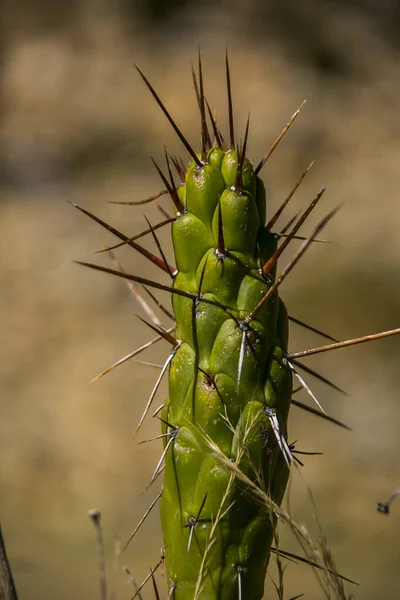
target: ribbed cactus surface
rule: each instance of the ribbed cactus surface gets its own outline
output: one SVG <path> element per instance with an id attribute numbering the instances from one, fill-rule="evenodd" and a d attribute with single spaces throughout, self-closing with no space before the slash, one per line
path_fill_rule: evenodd
<path id="1" fill-rule="evenodd" d="M 262 267 L 276 251 L 276 237 L 265 228 L 266 202 L 265 188 L 247 159 L 234 150 L 226 150 L 215 144 L 199 166 L 193 160 L 187 170 L 184 184 L 178 190 L 182 208 L 171 227 L 177 270 L 173 287 L 196 295 L 196 300 L 180 295 L 173 295 L 173 306 L 176 323 L 175 334 L 178 344 L 170 365 L 169 378 L 169 396 L 163 412 L 164 427 L 170 434 L 165 443 L 170 445 L 165 456 L 165 472 L 161 508 L 167 572 L 177 600 L 198 597 L 212 600 L 237 598 L 240 584 L 243 598 L 253 599 L 262 598 L 274 524 L 269 515 L 255 504 L 254 500 L 206 445 L 205 435 L 232 461 L 279 504 L 285 489 L 288 471 L 276 434 L 286 436 L 286 423 L 291 398 L 292 376 L 285 357 L 288 327 L 286 309 L 275 293 L 252 320 L 251 312 L 264 297 L 273 280 L 274 269 L 266 275 L 262 275 Z M 272 430 L 276 422 L 280 432 Z"/>

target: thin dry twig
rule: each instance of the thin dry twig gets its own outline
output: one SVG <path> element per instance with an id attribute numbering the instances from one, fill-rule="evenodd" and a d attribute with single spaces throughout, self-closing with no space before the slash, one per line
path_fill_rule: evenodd
<path id="1" fill-rule="evenodd" d="M 12 573 L 10 564 L 7 555 L 2 530 L 0 524 L 0 596 L 1 600 L 18 600 L 16 588 Z"/>
<path id="2" fill-rule="evenodd" d="M 94 524 L 96 531 L 97 546 L 98 562 L 99 580 L 100 592 L 100 600 L 107 600 L 107 585 L 106 570 L 105 561 L 104 548 L 101 524 L 101 512 L 96 509 L 91 509 L 88 514 L 90 518 Z"/>

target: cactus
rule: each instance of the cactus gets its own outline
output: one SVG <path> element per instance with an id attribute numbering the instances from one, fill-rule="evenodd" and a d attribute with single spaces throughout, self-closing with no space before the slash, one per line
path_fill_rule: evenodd
<path id="1" fill-rule="evenodd" d="M 266 195 L 260 172 L 276 145 L 300 112 L 301 106 L 257 167 L 245 156 L 250 123 L 248 119 L 243 143 L 236 145 L 229 66 L 226 60 L 229 119 L 229 143 L 225 141 L 204 95 L 201 59 L 197 76 L 193 71 L 201 124 L 201 149 L 198 154 L 192 149 L 149 82 L 138 68 L 139 73 L 191 156 L 189 165 L 166 152 L 167 177 L 155 163 L 165 190 L 147 200 L 152 200 L 167 192 L 173 201 L 175 213 L 172 218 L 163 210 L 166 219 L 131 239 L 82 208 L 83 212 L 140 252 L 171 277 L 171 286 L 92 263 L 80 263 L 140 284 L 147 290 L 155 288 L 171 294 L 173 315 L 157 300 L 163 311 L 175 320 L 174 330 L 165 329 L 149 309 L 150 326 L 158 334 L 154 341 L 164 339 L 171 345 L 171 350 L 143 413 L 138 429 L 149 412 L 162 376 L 169 371 L 169 391 L 167 401 L 154 414 L 161 420 L 163 451 L 152 478 L 153 483 L 164 470 L 163 488 L 150 508 L 160 499 L 160 504 L 169 597 L 179 600 L 203 598 L 208 600 L 259 599 L 263 596 L 265 580 L 277 518 L 294 458 L 294 448 L 287 443 L 287 422 L 291 403 L 342 425 L 322 412 L 318 401 L 300 373 L 299 368 L 335 386 L 300 361 L 304 356 L 399 333 L 399 329 L 341 343 L 320 331 L 316 332 L 329 339 L 330 344 L 292 355 L 288 350 L 289 318 L 278 287 L 336 212 L 329 213 L 308 237 L 288 265 L 277 275 L 278 259 L 322 197 L 324 187 L 299 218 L 278 234 L 272 231 L 278 218 L 309 170 L 305 171 L 275 215 L 267 219 Z M 156 228 L 170 225 L 176 266 L 169 266 L 156 235 Z M 318 405 L 318 409 L 311 409 L 293 399 L 293 377 L 307 391 Z M 152 234 L 161 256 L 146 251 L 136 240 L 146 234 Z M 182 182 L 177 187 L 172 172 L 171 161 Z M 267 501 L 260 503 L 257 492 Z"/>

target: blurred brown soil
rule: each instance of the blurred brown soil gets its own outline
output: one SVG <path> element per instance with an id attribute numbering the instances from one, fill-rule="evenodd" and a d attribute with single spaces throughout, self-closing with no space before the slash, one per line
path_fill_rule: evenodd
<path id="1" fill-rule="evenodd" d="M 208 94 L 226 126 L 223 63 L 225 44 L 229 42 L 238 135 L 243 135 L 247 111 L 251 110 L 250 156 L 258 160 L 305 96 L 312 95 L 299 120 L 264 169 L 271 213 L 311 161 L 317 161 L 286 215 L 293 216 L 324 184 L 329 188 L 314 222 L 335 205 L 344 205 L 324 235 L 334 243 L 314 246 L 281 291 L 291 312 L 342 339 L 399 326 L 400 174 L 399 57 L 364 22 L 341 23 L 342 43 L 348 43 L 353 76 L 330 78 L 291 60 L 276 39 L 232 44 L 221 20 L 206 36 L 200 25 L 193 40 L 183 37 L 155 53 L 143 34 L 129 37 L 123 18 L 110 7 L 107 19 L 90 10 L 65 31 L 34 33 L 14 30 L 7 43 L 2 84 L 4 113 L 1 134 L 5 170 L 0 205 L 1 416 L 0 423 L 1 456 L 0 477 L 2 523 L 21 599 L 98 598 L 94 535 L 86 512 L 92 506 L 102 509 L 111 575 L 114 537 L 124 543 L 158 489 L 157 485 L 141 497 L 161 450 L 157 442 L 138 447 L 131 439 L 156 373 L 130 362 L 91 386 L 84 385 L 97 373 L 153 336 L 134 315 L 141 311 L 121 281 L 82 269 L 72 260 L 93 260 L 93 252 L 114 239 L 67 203 L 76 202 L 131 234 L 145 227 L 144 211 L 154 223 L 160 218 L 155 207 L 120 207 L 106 202 L 136 200 L 158 191 L 160 184 L 149 163 L 147 151 L 161 161 L 165 142 L 171 151 L 184 152 L 133 68 L 134 61 L 146 72 L 194 145 L 199 141 L 198 124 L 189 63 L 201 43 Z M 312 358 L 308 362 L 350 393 L 344 398 L 315 382 L 313 387 L 327 411 L 355 428 L 350 434 L 293 409 L 290 436 L 301 449 L 324 451 L 324 457 L 306 457 L 302 480 L 296 476 L 291 491 L 293 518 L 305 522 L 313 533 L 316 527 L 304 482 L 312 485 L 321 519 L 340 571 L 363 585 L 354 591 L 356 599 L 398 598 L 400 504 L 387 519 L 376 513 L 375 502 L 385 500 L 399 484 L 398 339 Z M 161 537 L 156 511 L 121 559 L 140 581 L 158 560 Z M 310 600 L 321 598 L 310 568 L 291 565 L 286 572 L 287 597 L 303 591 Z M 131 250 L 118 255 L 130 271 L 150 275 L 150 267 Z M 320 340 L 293 327 L 292 347 L 298 349 L 316 344 Z M 124 574 L 113 573 L 119 600 L 131 596 Z M 162 362 L 167 348 L 161 344 L 142 356 L 145 361 Z M 288 531 L 282 531 L 284 548 L 298 551 Z M 157 430 L 157 424 L 149 422 L 143 435 Z M 161 235 L 171 257 L 167 230 Z M 160 405 L 166 392 L 165 384 L 156 398 Z"/>

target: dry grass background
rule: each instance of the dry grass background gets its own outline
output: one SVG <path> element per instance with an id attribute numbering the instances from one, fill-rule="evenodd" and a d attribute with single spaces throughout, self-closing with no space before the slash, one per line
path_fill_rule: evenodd
<path id="1" fill-rule="evenodd" d="M 312 96 L 297 123 L 263 170 L 272 212 L 311 160 L 317 161 L 288 213 L 295 214 L 324 183 L 329 188 L 314 222 L 337 203 L 344 205 L 325 235 L 336 243 L 314 247 L 281 290 L 291 312 L 342 339 L 399 326 L 400 180 L 399 70 L 397 49 L 361 14 L 343 8 L 317 13 L 331 49 L 341 56 L 345 72 L 328 73 L 288 50 L 290 40 L 281 35 L 253 35 L 237 18 L 237 4 L 220 3 L 216 9 L 186 13 L 186 28 L 174 22 L 152 34 L 139 17 L 127 17 L 110 0 L 76 2 L 74 15 L 57 29 L 31 27 L 33 12 L 8 11 L 3 55 L 1 136 L 3 159 L 0 212 L 1 406 L 1 518 L 21 599 L 97 598 L 94 533 L 86 513 L 93 505 L 102 509 L 110 576 L 114 536 L 124 543 L 157 490 L 141 495 L 161 451 L 158 443 L 136 446 L 131 437 L 156 373 L 130 362 L 87 388 L 85 383 L 109 364 L 150 338 L 134 314 L 140 310 L 121 282 L 73 265 L 72 259 L 90 259 L 103 242 L 113 240 L 69 205 L 67 200 L 83 205 L 131 235 L 145 224 L 142 209 L 108 205 L 107 200 L 137 200 L 161 188 L 145 150 L 161 160 L 164 142 L 173 151 L 182 149 L 134 70 L 133 61 L 142 66 L 194 145 L 198 140 L 198 122 L 188 63 L 201 44 L 208 94 L 224 121 L 223 55 L 227 43 L 230 51 L 237 125 L 243 134 L 247 111 L 251 109 L 250 155 L 259 158 L 306 95 Z M 317 532 L 304 480 L 312 486 L 320 517 L 340 571 L 361 583 L 354 596 L 365 600 L 399 598 L 400 505 L 388 519 L 376 514 L 375 501 L 386 499 L 399 482 L 398 338 L 313 358 L 308 362 L 350 392 L 343 398 L 316 383 L 314 387 L 327 411 L 355 427 L 351 434 L 293 409 L 289 435 L 302 449 L 324 451 L 324 456 L 307 458 L 302 480 L 296 476 L 291 489 L 292 516 Z M 155 512 L 122 558 L 139 581 L 158 560 L 161 539 L 158 516 Z M 321 594 L 308 567 L 290 565 L 286 572 L 287 598 L 303 591 L 306 598 L 317 600 Z M 148 274 L 148 267 L 133 251 L 119 254 L 126 268 Z M 317 338 L 293 328 L 292 348 L 314 346 Z M 129 598 L 131 592 L 122 573 L 113 573 L 118 599 Z M 160 361 L 167 350 L 161 346 L 142 358 Z M 283 548 L 297 551 L 291 536 L 283 529 Z M 145 208 L 152 222 L 159 218 L 154 208 Z M 151 422 L 145 432 L 156 429 Z"/>

